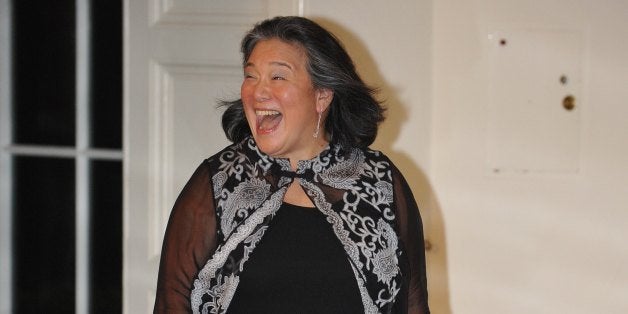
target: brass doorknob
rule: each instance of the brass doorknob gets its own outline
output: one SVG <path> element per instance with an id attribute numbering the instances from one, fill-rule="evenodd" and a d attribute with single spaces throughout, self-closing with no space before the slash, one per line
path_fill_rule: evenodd
<path id="1" fill-rule="evenodd" d="M 562 104 L 565 109 L 565 110 L 570 111 L 574 109 L 575 107 L 575 97 L 571 95 L 564 96 Z"/>

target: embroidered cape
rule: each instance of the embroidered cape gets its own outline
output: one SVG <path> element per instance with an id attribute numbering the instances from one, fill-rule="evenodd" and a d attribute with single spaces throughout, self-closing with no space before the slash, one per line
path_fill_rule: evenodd
<path id="1" fill-rule="evenodd" d="M 288 160 L 267 156 L 258 149 L 253 139 L 249 138 L 242 142 L 228 147 L 208 160 L 211 169 L 215 169 L 212 178 L 217 217 L 218 247 L 195 278 L 191 295 L 191 302 L 193 313 L 225 313 L 238 285 L 240 273 L 246 269 L 246 263 L 281 204 L 288 187 L 296 178 L 319 211 L 324 214 L 344 248 L 359 287 L 365 313 L 389 313 L 401 288 L 402 282 L 398 256 L 402 254 L 395 229 L 395 213 L 393 209 L 393 188 L 391 163 L 382 153 L 373 150 L 343 149 L 338 145 L 326 149 L 318 156 L 311 160 L 299 161 L 296 172 L 291 170 Z"/>

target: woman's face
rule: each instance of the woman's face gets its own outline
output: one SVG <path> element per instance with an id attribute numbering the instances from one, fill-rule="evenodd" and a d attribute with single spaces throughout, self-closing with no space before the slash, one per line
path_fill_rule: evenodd
<path id="1" fill-rule="evenodd" d="M 321 121 L 321 131 L 318 138 L 313 137 L 319 116 L 319 112 L 323 113 L 331 101 L 333 95 L 331 91 L 326 89 L 315 89 L 312 84 L 310 76 L 307 70 L 307 56 L 302 48 L 294 44 L 290 44 L 277 39 L 269 39 L 257 43 L 244 67 L 244 80 L 241 87 L 241 95 L 248 124 L 259 148 L 265 153 L 274 157 L 289 158 L 294 167 L 296 161 L 309 159 L 317 155 L 326 144 L 324 133 L 324 121 Z"/>

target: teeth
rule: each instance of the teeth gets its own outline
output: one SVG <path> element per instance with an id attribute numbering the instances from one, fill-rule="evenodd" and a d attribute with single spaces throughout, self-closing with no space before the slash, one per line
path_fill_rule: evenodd
<path id="1" fill-rule="evenodd" d="M 256 115 L 265 116 L 274 115 L 276 115 L 281 114 L 277 111 L 273 110 L 256 110 Z"/>

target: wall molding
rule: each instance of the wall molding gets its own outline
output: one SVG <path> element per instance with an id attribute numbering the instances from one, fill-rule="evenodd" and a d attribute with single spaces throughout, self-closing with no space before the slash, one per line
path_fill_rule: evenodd
<path id="1" fill-rule="evenodd" d="M 233 25 L 247 25 L 252 24 L 268 16 L 262 12 L 268 12 L 269 8 L 268 1 L 259 0 L 255 1 L 240 1 L 236 2 L 230 1 L 186 0 L 153 0 L 149 1 L 150 9 L 149 8 L 151 24 L 156 25 L 167 25 L 172 24 L 188 26 Z"/>

